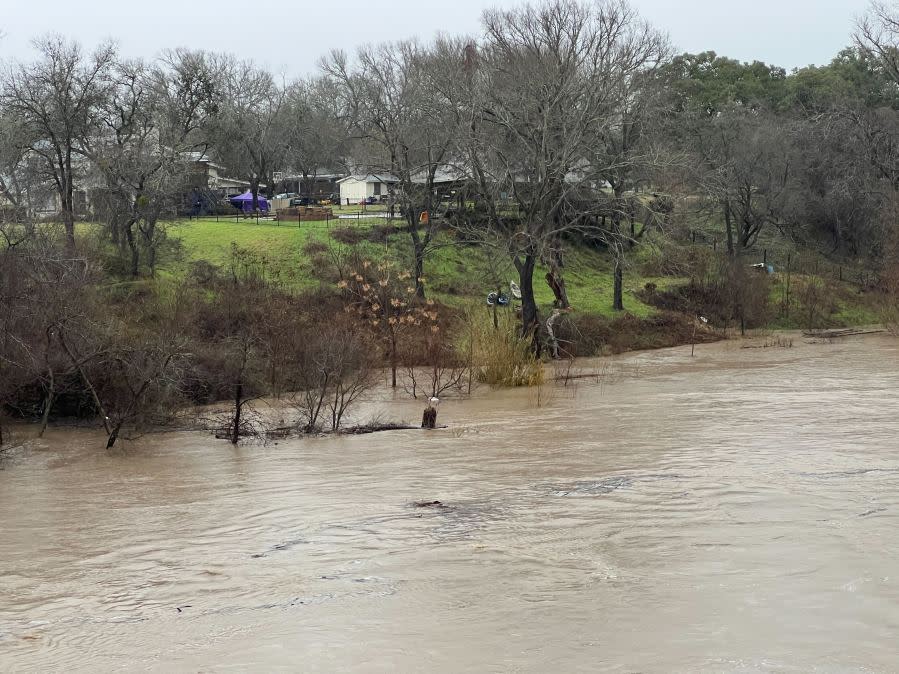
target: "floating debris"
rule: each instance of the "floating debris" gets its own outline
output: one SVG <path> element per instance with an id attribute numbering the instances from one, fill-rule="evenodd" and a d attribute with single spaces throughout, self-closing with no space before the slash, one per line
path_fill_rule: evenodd
<path id="1" fill-rule="evenodd" d="M 433 501 L 419 501 L 413 502 L 412 506 L 418 508 L 441 508 L 439 509 L 450 508 L 437 499 Z"/>

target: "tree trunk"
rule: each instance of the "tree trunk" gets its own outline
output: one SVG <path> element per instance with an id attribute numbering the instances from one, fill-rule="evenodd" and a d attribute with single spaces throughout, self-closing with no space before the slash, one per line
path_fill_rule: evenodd
<path id="1" fill-rule="evenodd" d="M 50 361 L 50 349 L 52 342 L 52 329 L 47 329 L 46 334 L 45 352 L 44 354 L 46 367 L 48 375 L 48 385 L 44 409 L 42 413 L 41 424 L 38 435 L 38 437 L 42 437 L 47 427 L 50 413 L 55 397 L 55 376 L 53 368 Z"/>
<path id="2" fill-rule="evenodd" d="M 106 449 L 111 449 L 115 444 L 123 424 L 123 421 L 116 424 L 113 428 L 108 438 Z"/>
<path id="3" fill-rule="evenodd" d="M 70 206 L 63 206 L 62 214 L 65 231 L 66 249 L 69 254 L 74 255 L 76 250 L 74 228 L 74 216 L 70 209 Z"/>
<path id="4" fill-rule="evenodd" d="M 252 203 L 252 208 L 254 212 L 258 210 L 259 206 L 259 183 L 258 179 L 254 179 L 251 183 Z"/>
<path id="5" fill-rule="evenodd" d="M 570 303 L 568 297 L 564 279 L 560 270 L 557 266 L 553 265 L 550 270 L 546 275 L 546 280 L 548 285 L 553 292 L 554 296 L 554 307 L 562 309 L 566 309 L 570 308 Z"/>
<path id="6" fill-rule="evenodd" d="M 142 230 L 144 237 L 147 254 L 147 265 L 149 269 L 151 278 L 155 278 L 155 272 L 157 252 L 157 245 L 155 241 L 155 233 L 156 227 L 155 223 L 148 223 L 146 231 Z"/>
<path id="7" fill-rule="evenodd" d="M 66 249 L 73 256 L 76 250 L 74 227 L 74 214 L 73 199 L 74 189 L 72 177 L 71 157 L 70 152 L 67 156 L 63 170 L 62 182 L 63 188 L 60 195 L 62 215 L 65 231 Z"/>
<path id="8" fill-rule="evenodd" d="M 521 333 L 522 337 L 532 337 L 535 352 L 539 354 L 540 349 L 539 338 L 539 319 L 533 284 L 533 277 L 536 264 L 536 255 L 528 253 L 523 260 L 516 260 L 516 264 L 519 274 L 519 284 L 522 297 L 522 322 Z"/>
<path id="9" fill-rule="evenodd" d="M 233 424 L 231 431 L 230 441 L 232 445 L 237 445 L 239 441 L 240 422 L 242 407 L 242 383 L 237 383 L 235 387 L 235 396 L 234 400 L 235 404 L 235 408 L 233 418 Z"/>
<path id="10" fill-rule="evenodd" d="M 733 228 L 732 217 L 729 200 L 726 199 L 724 203 L 724 215 L 726 228 L 727 246 L 727 251 L 730 256 L 734 256 L 735 251 L 734 244 Z"/>
<path id="11" fill-rule="evenodd" d="M 390 343 L 390 355 L 391 377 L 391 385 L 393 389 L 397 389 L 397 348 L 396 337 L 392 333 Z"/>
<path id="12" fill-rule="evenodd" d="M 45 399 L 45 404 L 41 419 L 41 423 L 38 434 L 38 438 L 42 437 L 48 425 L 49 417 L 51 408 L 55 399 L 55 387 L 52 373 L 52 369 L 50 372 L 50 381 L 47 393 Z"/>
<path id="13" fill-rule="evenodd" d="M 549 339 L 549 342 L 553 359 L 559 359 L 560 355 L 560 347 L 558 339 L 555 334 L 554 327 L 555 322 L 561 315 L 560 310 L 554 310 L 551 316 L 546 322 L 546 328 Z"/>
<path id="14" fill-rule="evenodd" d="M 137 278 L 139 275 L 139 249 L 133 231 L 134 221 L 130 219 L 126 224 L 124 230 L 126 241 L 131 254 L 130 263 L 130 273 L 132 278 Z"/>
<path id="15" fill-rule="evenodd" d="M 436 429 L 437 413 L 437 409 L 430 405 L 424 410 L 423 414 L 421 428 L 426 429 Z"/>
<path id="16" fill-rule="evenodd" d="M 623 298 L 623 270 L 620 258 L 617 254 L 614 260 L 614 266 L 613 305 L 613 311 L 624 311 Z"/>
<path id="17" fill-rule="evenodd" d="M 502 287 L 497 287 L 496 293 L 497 297 L 497 301 L 493 303 L 492 310 L 492 314 L 493 324 L 494 330 L 498 330 L 499 326 L 498 315 L 498 308 L 499 304 L 498 299 L 502 292 Z"/>
<path id="18" fill-rule="evenodd" d="M 425 300 L 425 291 L 423 279 L 424 275 L 424 271 L 425 245 L 420 241 L 414 241 L 414 248 L 415 284 L 415 294 L 417 299 L 421 300 Z"/>
<path id="19" fill-rule="evenodd" d="M 624 311 L 623 298 L 623 276 L 622 261 L 624 245 L 620 239 L 621 225 L 621 218 L 623 209 L 621 195 L 623 191 L 623 185 L 619 185 L 615 190 L 616 201 L 615 210 L 612 215 L 612 230 L 613 236 L 611 250 L 613 257 L 613 311 Z"/>

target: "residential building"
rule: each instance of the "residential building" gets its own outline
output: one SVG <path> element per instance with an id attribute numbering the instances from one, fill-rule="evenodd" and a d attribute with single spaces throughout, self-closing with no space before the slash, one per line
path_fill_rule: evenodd
<path id="1" fill-rule="evenodd" d="M 387 195 L 392 187 L 399 182 L 397 178 L 389 174 L 350 175 L 337 181 L 340 191 L 340 198 L 341 204 L 357 204 L 371 196 L 379 199 Z"/>

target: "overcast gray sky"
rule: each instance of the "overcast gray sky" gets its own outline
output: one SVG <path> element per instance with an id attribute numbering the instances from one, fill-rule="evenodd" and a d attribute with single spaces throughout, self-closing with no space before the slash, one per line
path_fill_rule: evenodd
<path id="1" fill-rule="evenodd" d="M 166 48 L 183 46 L 231 52 L 293 77 L 313 71 L 318 58 L 334 46 L 349 50 L 362 43 L 413 37 L 428 38 L 440 31 L 476 35 L 482 10 L 488 6 L 516 6 L 518 0 L 387 0 L 379 3 L 368 0 L 292 0 L 250 2 L 229 0 L 0 0 L 0 29 L 6 35 L 0 42 L 0 59 L 31 57 L 30 38 L 49 32 L 59 32 L 90 46 L 110 36 L 118 41 L 123 52 L 130 56 L 152 56 Z M 668 32 L 679 51 L 711 51 L 742 60 L 758 59 L 788 68 L 827 63 L 837 51 L 849 43 L 853 22 L 867 8 L 868 0 L 631 0 L 645 17 Z"/>

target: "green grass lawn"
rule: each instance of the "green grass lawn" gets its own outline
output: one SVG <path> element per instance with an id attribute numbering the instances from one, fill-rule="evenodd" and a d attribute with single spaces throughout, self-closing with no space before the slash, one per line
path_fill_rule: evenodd
<path id="1" fill-rule="evenodd" d="M 232 244 L 254 253 L 272 272 L 296 288 L 311 287 L 319 283 L 303 249 L 311 240 L 341 246 L 330 238 L 330 232 L 337 227 L 369 228 L 376 224 L 387 224 L 384 219 L 340 220 L 297 223 L 250 219 L 240 220 L 213 217 L 180 222 L 171 227 L 169 235 L 182 243 L 184 256 L 165 270 L 173 274 L 184 273 L 193 261 L 203 260 L 218 266 L 227 266 L 231 255 Z M 517 274 L 507 259 L 490 260 L 482 249 L 452 244 L 442 239 L 429 256 L 425 269 L 426 284 L 432 295 L 445 302 L 456 306 L 473 301 L 481 302 L 498 285 L 507 290 L 509 281 L 517 279 Z M 571 304 L 579 311 L 612 315 L 612 273 L 608 258 L 600 252 L 583 248 L 567 252 L 564 274 Z M 671 278 L 643 278 L 632 272 L 625 275 L 625 308 L 639 317 L 649 316 L 655 310 L 634 295 L 650 280 L 662 288 L 679 281 Z M 377 258 L 388 250 L 408 263 L 409 237 L 404 232 L 389 236 L 387 246 L 365 242 L 357 244 L 365 256 Z M 535 292 L 542 309 L 549 309 L 554 295 L 544 280 L 546 269 L 538 267 L 535 273 Z"/>
<path id="2" fill-rule="evenodd" d="M 297 290 L 316 287 L 322 283 L 304 247 L 314 241 L 327 244 L 337 251 L 346 251 L 348 247 L 335 241 L 331 234 L 335 228 L 356 228 L 368 232 L 373 226 L 388 224 L 384 218 L 295 223 L 264 220 L 209 217 L 177 222 L 169 226 L 169 237 L 180 243 L 180 255 L 166 256 L 158 274 L 162 279 L 182 277 L 196 261 L 203 261 L 227 269 L 232 256 L 232 244 L 251 253 L 268 275 Z M 482 305 L 488 292 L 500 288 L 508 292 L 509 280 L 517 280 L 517 273 L 509 260 L 502 255 L 489 255 L 483 248 L 454 244 L 448 237 L 441 237 L 427 259 L 425 268 L 426 286 L 430 296 L 452 306 Z M 778 268 L 771 285 L 772 328 L 794 329 L 806 327 L 807 320 L 795 291 L 805 278 L 827 281 L 832 289 L 825 320 L 832 325 L 865 325 L 881 322 L 881 311 L 871 293 L 863 293 L 851 282 L 839 282 L 832 264 L 823 259 L 813 259 L 807 250 L 796 266 L 804 266 L 808 273 L 793 272 L 793 289 L 789 311 L 782 308 L 784 274 Z M 565 251 L 564 273 L 570 301 L 577 312 L 612 315 L 612 271 L 609 256 L 601 251 L 585 247 L 570 248 Z M 642 246 L 632 256 L 624 278 L 626 311 L 638 317 L 647 317 L 657 310 L 641 301 L 637 295 L 648 282 L 662 289 L 685 283 L 688 279 L 669 276 L 644 275 L 641 271 L 655 266 L 647 263 L 650 247 Z M 355 245 L 361 256 L 375 261 L 388 253 L 407 268 L 411 268 L 409 236 L 402 231 L 389 236 L 386 243 L 361 242 Z M 547 270 L 538 266 L 534 280 L 535 294 L 545 316 L 552 307 L 553 293 L 543 278 Z M 105 245 L 97 224 L 79 223 L 78 236 L 95 238 L 99 245 Z M 343 211 L 358 212 L 358 207 L 343 207 Z"/>

